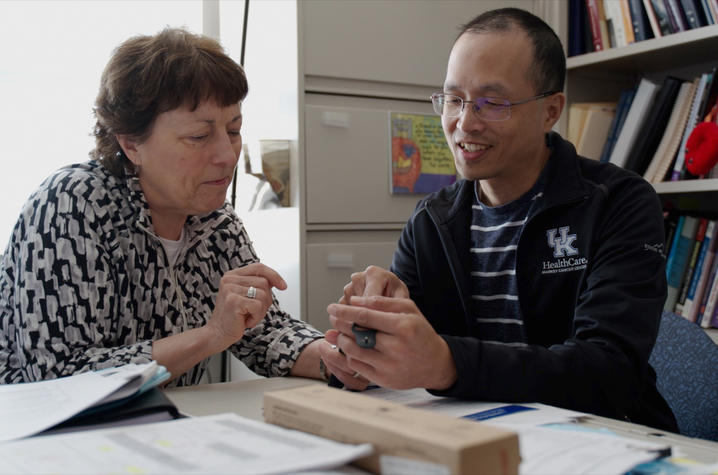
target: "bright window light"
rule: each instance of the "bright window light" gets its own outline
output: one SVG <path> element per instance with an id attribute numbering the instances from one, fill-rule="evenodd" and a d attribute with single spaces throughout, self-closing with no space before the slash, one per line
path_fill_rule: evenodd
<path id="1" fill-rule="evenodd" d="M 166 26 L 184 27 L 196 33 L 202 32 L 202 2 L 198 0 L 126 0 L 122 1 L 104 0 L 89 1 L 51 0 L 2 0 L 0 6 L 0 138 L 4 170 L 0 175 L 0 187 L 3 199 L 0 208 L 0 254 L 4 250 L 22 206 L 29 196 L 50 173 L 64 165 L 88 160 L 88 153 L 95 145 L 90 133 L 93 125 L 92 110 L 102 71 L 114 48 L 125 39 L 138 34 L 154 34 Z"/>

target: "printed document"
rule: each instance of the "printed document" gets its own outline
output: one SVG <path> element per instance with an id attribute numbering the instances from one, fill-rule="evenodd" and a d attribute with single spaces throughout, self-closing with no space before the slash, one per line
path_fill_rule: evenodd
<path id="1" fill-rule="evenodd" d="M 0 442 L 12 440 L 36 434 L 70 418 L 86 410 L 131 396 L 158 384 L 170 375 L 154 361 L 146 364 L 130 364 L 119 367 L 38 382 L 0 385 Z"/>
<path id="2" fill-rule="evenodd" d="M 574 423 L 590 415 L 537 403 L 518 404 L 472 401 L 434 396 L 422 389 L 404 390 L 400 391 L 379 388 L 369 390 L 364 394 L 399 403 L 412 407 L 426 409 L 457 417 L 462 417 L 514 431 L 519 435 L 520 454 L 522 459 L 519 469 L 521 475 L 538 474 L 570 475 L 583 474 L 624 474 L 637 465 L 670 454 L 670 446 L 618 436 L 609 430 L 597 430 Z"/>
<path id="3" fill-rule="evenodd" d="M 294 472 L 339 467 L 361 457 L 370 455 L 373 449 L 370 444 L 353 445 L 343 444 L 316 436 L 244 418 L 234 414 L 222 414 L 133 426 L 87 431 L 51 436 L 41 436 L 0 444 L 0 474 L 54 473 L 59 474 L 266 474 Z"/>

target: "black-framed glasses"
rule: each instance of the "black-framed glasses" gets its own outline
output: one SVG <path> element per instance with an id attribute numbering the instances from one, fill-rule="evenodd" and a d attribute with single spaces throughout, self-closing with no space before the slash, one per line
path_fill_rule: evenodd
<path id="1" fill-rule="evenodd" d="M 473 100 L 465 100 L 458 96 L 450 94 L 440 93 L 435 93 L 431 95 L 431 99 L 434 110 L 437 114 L 448 117 L 457 117 L 461 115 L 466 104 L 471 104 L 475 113 L 481 118 L 488 121 L 502 121 L 511 118 L 511 106 L 519 105 L 540 99 L 557 93 L 559 91 L 549 91 L 523 100 L 512 102 L 506 99 L 490 97 L 480 97 Z"/>

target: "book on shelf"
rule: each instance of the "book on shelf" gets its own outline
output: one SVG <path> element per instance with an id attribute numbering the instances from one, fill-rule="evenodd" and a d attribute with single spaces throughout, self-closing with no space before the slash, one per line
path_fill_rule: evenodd
<path id="1" fill-rule="evenodd" d="M 625 24 L 622 11 L 622 8 L 619 0 L 603 0 L 603 6 L 610 37 L 615 41 L 611 44 L 615 47 L 627 46 L 629 44 L 625 29 Z"/>
<path id="2" fill-rule="evenodd" d="M 586 8 L 589 21 L 593 47 L 591 51 L 601 51 L 609 47 L 607 37 L 604 38 L 604 32 L 606 29 L 604 22 L 603 28 L 601 24 L 601 16 L 599 10 L 599 0 L 586 0 Z"/>
<path id="3" fill-rule="evenodd" d="M 639 128 L 644 121 L 659 87 L 656 83 L 644 77 L 640 81 L 623 126 L 620 131 L 611 155 L 609 161 L 620 167 L 624 167 L 628 158 L 630 152 L 638 136 Z"/>
<path id="4" fill-rule="evenodd" d="M 701 306 L 700 322 L 699 323 L 701 327 L 705 328 L 714 327 L 718 327 L 718 314 L 717 310 L 718 294 L 718 258 L 714 258 L 713 266 L 711 272 L 710 282 L 706 291 L 707 296 L 704 296 L 704 305 Z"/>
<path id="5" fill-rule="evenodd" d="M 574 102 L 569 107 L 568 114 L 567 139 L 575 145 L 577 145 L 583 134 L 588 129 L 585 127 L 589 112 L 593 109 L 601 109 L 606 108 L 610 109 L 615 108 L 616 103 L 610 102 Z"/>
<path id="6" fill-rule="evenodd" d="M 604 5 L 605 0 L 596 0 L 598 5 L 599 22 L 599 26 L 601 30 L 601 37 L 602 35 L 604 49 L 612 48 L 616 46 L 616 40 L 611 31 L 609 31 L 607 18 L 606 15 Z"/>
<path id="7" fill-rule="evenodd" d="M 680 216 L 677 226 L 676 232 L 666 264 L 667 284 L 668 284 L 667 297 L 664 306 L 664 310 L 673 312 L 678 299 L 695 238 L 699 221 L 698 218 L 691 216 Z"/>
<path id="8" fill-rule="evenodd" d="M 697 81 L 690 82 L 686 81 L 681 84 L 667 124 L 664 130 L 660 141 L 643 176 L 648 182 L 655 183 L 663 181 L 677 152 L 687 121 L 690 109 L 692 98 L 697 85 Z"/>
<path id="9" fill-rule="evenodd" d="M 718 259 L 714 258 L 710 267 L 708 276 L 706 281 L 705 288 L 699 307 L 696 319 L 696 323 L 705 328 L 707 328 L 710 324 L 711 317 L 706 315 L 706 309 L 710 294 L 714 284 L 716 275 L 718 272 Z M 718 243 L 715 244 L 718 248 Z M 718 236 L 716 240 L 718 242 Z"/>
<path id="10" fill-rule="evenodd" d="M 663 81 L 646 115 L 645 119 L 641 125 L 636 139 L 632 147 L 625 164 L 625 168 L 641 175 L 645 173 L 664 133 L 680 88 L 683 82 L 682 80 L 671 76 L 666 76 Z"/>
<path id="11" fill-rule="evenodd" d="M 608 102 L 586 102 L 584 103 L 573 103 L 569 108 L 567 139 L 574 144 L 579 155 L 598 160 L 607 137 L 616 109 L 616 103 Z"/>
<path id="12" fill-rule="evenodd" d="M 692 131 L 699 119 L 699 110 L 705 94 L 709 73 L 706 73 L 701 75 L 693 98 L 690 111 L 678 151 L 676 157 L 671 174 L 670 181 L 677 181 L 681 179 L 684 173 L 685 157 L 685 146 Z"/>
<path id="13" fill-rule="evenodd" d="M 715 220 L 709 220 L 707 226 L 694 271 L 689 286 L 685 302 L 683 307 L 682 316 L 693 322 L 697 322 L 700 308 L 712 264 L 714 259 L 716 248 L 716 231 L 718 231 L 718 225 Z"/>
<path id="14" fill-rule="evenodd" d="M 591 52 L 626 46 L 635 42 L 661 37 L 674 33 L 709 25 L 716 24 L 718 1 L 714 0 L 569 0 L 569 38 L 568 53 L 569 57 Z"/>
<path id="15" fill-rule="evenodd" d="M 668 13 L 671 24 L 672 29 L 677 32 L 685 31 L 689 29 L 688 25 L 684 17 L 682 9 L 679 4 L 679 0 L 664 0 L 666 4 L 666 9 Z"/>
<path id="16" fill-rule="evenodd" d="M 707 24 L 711 25 L 715 24 L 718 20 L 711 7 L 711 0 L 701 0 L 701 5 Z"/>
<path id="17" fill-rule="evenodd" d="M 655 37 L 658 38 L 672 33 L 667 13 L 663 0 L 643 0 L 643 4 L 646 12 L 649 23 Z"/>
<path id="18" fill-rule="evenodd" d="M 627 43 L 630 44 L 634 43 L 636 41 L 633 29 L 633 26 L 628 3 L 628 0 L 619 0 L 619 3 L 621 11 Z"/>
<path id="19" fill-rule="evenodd" d="M 670 250 L 671 242 L 672 244 L 674 238 L 677 225 L 680 214 L 674 211 L 664 212 L 664 228 L 666 248 L 665 252 L 668 254 Z"/>
<path id="20" fill-rule="evenodd" d="M 601 155 L 602 149 L 606 141 L 610 127 L 616 112 L 616 103 L 604 105 L 597 105 L 589 108 L 587 112 L 582 132 L 577 143 L 577 153 L 582 156 L 593 159 L 599 160 Z"/>
<path id="21" fill-rule="evenodd" d="M 712 112 L 712 107 L 716 104 L 716 100 L 718 97 L 718 68 L 714 67 L 708 74 L 706 88 L 706 92 L 703 97 L 700 104 L 698 114 L 699 121 L 704 120 L 709 120 L 714 119 Z"/>
<path id="22" fill-rule="evenodd" d="M 670 178 L 671 171 L 675 160 L 687 125 L 690 112 L 698 84 L 698 78 L 693 81 L 682 85 L 672 113 L 660 144 L 644 177 L 648 181 L 654 183 L 660 182 Z"/>
<path id="23" fill-rule="evenodd" d="M 635 41 L 641 41 L 655 37 L 654 36 L 643 4 L 643 0 L 628 0 L 629 9 L 635 38 Z"/>
<path id="24" fill-rule="evenodd" d="M 699 218 L 699 222 L 695 237 L 691 245 L 691 249 L 687 265 L 683 276 L 679 294 L 675 307 L 675 313 L 679 315 L 683 315 L 684 306 L 690 285 L 690 282 L 693 276 L 702 244 L 705 237 L 708 221 L 706 218 Z"/>
<path id="25" fill-rule="evenodd" d="M 621 92 L 616 108 L 616 112 L 608 132 L 607 137 L 602 150 L 600 158 L 600 162 L 608 162 L 614 147 L 619 133 L 623 125 L 632 101 L 635 95 L 635 89 L 628 89 Z"/>
<path id="26" fill-rule="evenodd" d="M 585 5 L 585 0 L 569 0 L 569 31 L 568 54 L 569 57 L 583 54 L 588 51 L 586 46 L 584 29 L 586 12 Z"/>
<path id="27" fill-rule="evenodd" d="M 690 29 L 698 28 L 709 24 L 706 18 L 701 4 L 701 0 L 679 0 L 683 12 L 685 16 L 685 19 Z"/>
<path id="28" fill-rule="evenodd" d="M 578 102 L 570 104 L 568 111 L 567 133 L 566 139 L 575 145 L 578 141 L 582 132 L 587 110 L 589 106 L 589 103 Z"/>

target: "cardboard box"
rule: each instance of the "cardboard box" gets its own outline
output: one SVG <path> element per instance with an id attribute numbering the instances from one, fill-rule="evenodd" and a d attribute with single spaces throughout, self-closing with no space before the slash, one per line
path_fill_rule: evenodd
<path id="1" fill-rule="evenodd" d="M 355 462 L 361 467 L 376 473 L 517 474 L 520 460 L 518 436 L 513 432 L 468 420 L 408 407 L 369 396 L 319 385 L 311 385 L 293 389 L 268 392 L 264 394 L 264 417 L 267 422 L 317 435 L 344 443 L 373 443 L 376 453 Z"/>

